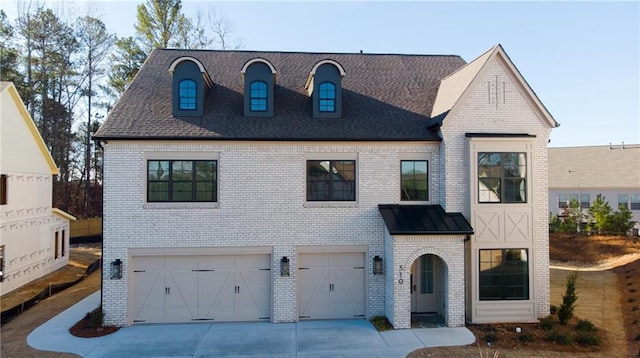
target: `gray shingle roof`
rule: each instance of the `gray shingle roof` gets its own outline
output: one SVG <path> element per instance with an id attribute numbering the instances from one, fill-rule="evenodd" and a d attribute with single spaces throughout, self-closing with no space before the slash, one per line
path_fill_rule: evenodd
<path id="1" fill-rule="evenodd" d="M 192 50 L 156 50 L 149 57 L 130 86 L 95 135 L 95 139 L 163 139 L 167 138 L 202 139 L 310 140 L 440 140 L 438 134 L 428 130 L 426 124 L 432 109 L 441 79 L 463 66 L 466 62 L 458 56 L 446 55 L 403 55 L 312 53 Z M 194 57 L 203 64 L 214 83 L 214 87 L 207 92 L 203 117 L 177 117 L 172 116 L 171 97 L 172 77 L 168 70 L 173 61 L 184 56 Z M 336 60 L 346 71 L 343 81 L 343 119 L 313 119 L 311 101 L 304 88 L 309 72 L 316 63 L 326 59 Z M 273 118 L 243 118 L 243 85 L 240 72 L 245 62 L 255 58 L 265 58 L 277 69 Z"/>
<path id="2" fill-rule="evenodd" d="M 574 188 L 579 186 L 583 188 L 640 188 L 640 144 L 625 144 L 624 148 L 620 144 L 609 146 L 595 146 L 548 148 L 548 163 L 549 189 Z"/>
<path id="3" fill-rule="evenodd" d="M 409 205 L 387 204 L 379 204 L 379 210 L 387 228 L 390 234 L 395 235 L 416 235 L 457 234 L 473 234 L 473 229 L 464 216 L 460 213 L 448 213 L 439 205 Z"/>

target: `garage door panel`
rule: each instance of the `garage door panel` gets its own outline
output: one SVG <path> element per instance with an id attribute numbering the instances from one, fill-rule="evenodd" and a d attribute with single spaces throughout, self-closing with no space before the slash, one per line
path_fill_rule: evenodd
<path id="1" fill-rule="evenodd" d="M 265 263 L 259 263 L 265 259 L 260 260 L 254 260 L 258 263 L 252 268 L 247 268 L 244 262 L 240 264 L 243 266 L 236 272 L 235 276 L 238 289 L 236 300 L 236 314 L 237 320 L 246 321 L 265 319 L 270 316 L 271 276 L 270 270 L 262 268 Z"/>
<path id="2" fill-rule="evenodd" d="M 299 300 L 299 314 L 300 318 L 323 318 L 330 314 L 329 299 L 329 285 L 328 274 L 327 267 L 316 269 L 317 265 L 309 268 L 300 269 L 298 277 L 299 292 L 298 302 Z M 306 260 L 305 265 L 310 264 Z"/>
<path id="3" fill-rule="evenodd" d="M 299 315 L 301 319 L 332 319 L 361 317 L 365 314 L 364 304 L 365 298 L 364 253 L 315 253 L 313 254 L 300 254 L 299 259 L 299 274 L 298 289 Z"/>
<path id="4" fill-rule="evenodd" d="M 355 266 L 358 267 L 364 266 L 364 255 L 360 253 L 340 253 L 336 254 L 332 254 L 331 257 L 333 264 L 332 266 L 336 268 L 351 268 Z"/>
<path id="5" fill-rule="evenodd" d="M 234 321 L 254 321 L 270 318 L 271 298 L 271 262 L 270 255 L 246 255 L 168 256 L 158 257 L 144 256 L 133 258 L 134 265 L 142 270 L 134 280 L 134 302 L 136 322 L 187 322 L 195 320 Z"/>
<path id="6" fill-rule="evenodd" d="M 193 272 L 190 268 L 189 271 L 171 272 L 165 275 L 167 290 L 165 300 L 165 316 L 168 322 L 181 322 L 187 319 L 192 319 L 197 318 L 198 302 L 198 283 L 197 272 Z M 180 270 L 187 270 L 181 266 Z M 168 263 L 174 260 L 167 260 Z"/>
<path id="7" fill-rule="evenodd" d="M 206 308 L 207 312 L 211 312 L 211 317 L 217 321 L 229 321 L 233 320 L 234 314 L 234 302 L 235 290 L 234 273 L 230 270 L 223 271 L 220 269 L 215 271 L 213 275 L 211 275 L 212 281 L 207 284 L 207 290 L 212 293 L 208 301 L 203 297 L 204 301 L 200 304 Z"/>
<path id="8" fill-rule="evenodd" d="M 134 272 L 134 321 L 146 321 L 157 322 L 157 317 L 162 317 L 164 314 L 164 277 L 158 272 Z"/>

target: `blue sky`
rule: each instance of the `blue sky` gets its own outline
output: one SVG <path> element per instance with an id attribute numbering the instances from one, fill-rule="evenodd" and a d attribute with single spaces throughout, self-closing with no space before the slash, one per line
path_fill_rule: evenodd
<path id="1" fill-rule="evenodd" d="M 469 62 L 496 44 L 502 44 L 507 53 L 561 127 L 552 130 L 550 147 L 631 143 L 640 143 L 640 1 L 616 2 L 535 2 L 503 1 L 499 2 L 363 1 L 327 1 L 321 2 L 299 1 L 240 1 L 212 2 L 183 0 L 183 12 L 192 16 L 197 8 L 205 9 L 210 5 L 223 12 L 235 25 L 234 37 L 242 38 L 243 50 L 330 52 L 398 53 L 415 54 L 456 54 Z M 100 16 L 110 30 L 121 36 L 134 35 L 135 7 L 144 1 L 103 1 L 64 2 L 66 7 L 73 4 L 76 12 L 91 7 L 92 13 Z M 10 14 L 16 5 L 3 5 L 3 9 Z"/>

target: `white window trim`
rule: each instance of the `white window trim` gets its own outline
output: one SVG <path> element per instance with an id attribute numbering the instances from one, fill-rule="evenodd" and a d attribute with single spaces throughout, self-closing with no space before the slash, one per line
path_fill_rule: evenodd
<path id="1" fill-rule="evenodd" d="M 397 179 L 398 187 L 396 192 L 398 203 L 410 205 L 419 204 L 429 204 L 433 202 L 433 192 L 432 188 L 434 182 L 432 162 L 431 157 L 431 153 L 422 152 L 420 153 L 403 153 L 399 154 L 395 170 L 395 175 L 398 175 L 398 181 Z M 428 199 L 430 199 L 425 201 L 409 200 L 403 200 L 401 195 L 400 190 L 402 184 L 401 169 L 401 160 L 427 160 L 428 182 L 427 181 Z"/>
<path id="2" fill-rule="evenodd" d="M 360 178 L 360 162 L 358 158 L 358 153 L 354 152 L 345 152 L 341 153 L 329 152 L 316 152 L 312 153 L 306 153 L 303 155 L 302 170 L 303 175 L 302 180 L 304 186 L 304 190 L 302 200 L 304 208 L 353 208 L 359 206 Z M 355 160 L 356 168 L 356 196 L 354 201 L 307 201 L 307 177 L 306 164 L 308 160 Z"/>
<path id="3" fill-rule="evenodd" d="M 170 152 L 155 151 L 151 152 L 144 152 L 142 164 L 143 179 L 141 184 L 142 190 L 141 202 L 143 203 L 143 209 L 215 209 L 220 207 L 220 156 L 219 152 L 186 151 L 182 152 Z M 217 160 L 216 170 L 217 182 L 216 202 L 147 202 L 147 187 L 148 181 L 147 160 Z"/>

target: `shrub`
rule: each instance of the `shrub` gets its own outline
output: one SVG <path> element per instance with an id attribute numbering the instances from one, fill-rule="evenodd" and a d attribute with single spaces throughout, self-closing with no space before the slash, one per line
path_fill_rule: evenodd
<path id="1" fill-rule="evenodd" d="M 102 327 L 104 315 L 101 308 L 99 307 L 94 310 L 94 311 L 87 313 L 84 319 L 88 322 L 89 326 L 94 329 L 96 329 L 100 327 Z"/>
<path id="2" fill-rule="evenodd" d="M 547 331 L 554 329 L 557 325 L 558 323 L 551 315 L 544 317 L 539 320 L 539 325 L 540 329 Z"/>
<path id="3" fill-rule="evenodd" d="M 555 305 L 551 305 L 550 308 L 550 314 L 552 314 L 552 315 L 557 313 L 558 307 Z"/>
<path id="4" fill-rule="evenodd" d="M 498 341 L 498 335 L 494 332 L 496 331 L 492 331 L 487 333 L 483 336 L 483 340 L 487 342 L 494 342 Z"/>
<path id="5" fill-rule="evenodd" d="M 601 342 L 601 341 L 600 337 L 596 331 L 579 331 L 576 336 L 575 338 L 575 342 L 580 344 L 594 346 L 599 346 Z"/>
<path id="6" fill-rule="evenodd" d="M 531 333 L 527 332 L 522 332 L 517 336 L 517 340 L 522 343 L 532 342 L 534 341 L 534 337 Z"/>
<path id="7" fill-rule="evenodd" d="M 394 328 L 385 316 L 375 316 L 370 319 L 370 321 L 378 331 L 384 331 L 391 330 Z"/>
<path id="8" fill-rule="evenodd" d="M 558 317 L 561 324 L 565 325 L 572 318 L 575 307 L 575 303 L 578 298 L 576 292 L 576 285 L 577 275 L 575 272 L 570 274 L 567 278 L 566 289 L 565 295 L 563 295 L 563 301 L 558 311 Z"/>
<path id="9" fill-rule="evenodd" d="M 550 342 L 552 342 L 563 345 L 567 345 L 571 343 L 571 339 L 568 334 L 559 331 L 555 329 L 552 329 L 554 330 L 550 330 L 545 336 L 545 339 Z"/>
<path id="10" fill-rule="evenodd" d="M 596 326 L 589 320 L 585 320 L 581 319 L 576 323 L 575 328 L 577 331 L 586 332 L 595 332 L 598 330 Z"/>

